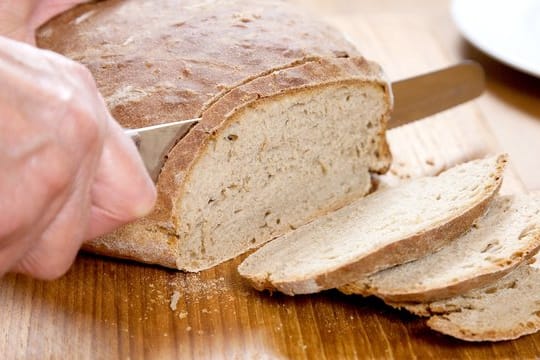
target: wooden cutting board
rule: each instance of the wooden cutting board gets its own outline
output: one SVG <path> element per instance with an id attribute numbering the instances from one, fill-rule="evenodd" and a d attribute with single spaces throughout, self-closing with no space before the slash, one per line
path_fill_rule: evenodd
<path id="1" fill-rule="evenodd" d="M 8 275 L 0 280 L 0 358 L 137 359 L 141 358 L 160 359 L 282 359 L 411 358 L 456 359 L 531 358 L 540 356 L 540 334 L 523 337 L 519 340 L 499 343 L 467 343 L 430 331 L 420 318 L 389 308 L 376 299 L 346 296 L 334 291 L 308 296 L 289 297 L 278 294 L 258 293 L 247 286 L 236 273 L 237 259 L 198 274 L 187 274 L 156 267 L 82 254 L 65 277 L 53 282 L 36 281 L 19 275 Z M 408 0 L 405 7 L 386 1 L 361 2 L 369 11 L 344 6 L 352 2 L 303 1 L 321 10 L 372 58 L 380 61 L 393 80 L 449 65 L 463 56 L 454 49 L 457 36 L 452 32 L 445 1 L 436 3 L 423 0 Z M 392 170 L 384 180 L 391 184 L 403 177 L 434 173 L 454 164 L 500 150 L 500 128 L 493 135 L 488 128 L 493 126 L 485 113 L 512 112 L 489 91 L 482 99 L 451 110 L 419 123 L 391 131 L 389 137 L 395 160 Z M 525 167 L 525 159 L 516 155 L 507 173 L 502 191 L 508 193 L 530 189 L 536 178 L 528 178 L 525 186 L 513 169 Z M 516 95 L 517 105 L 531 110 L 540 104 L 534 91 L 531 95 Z M 495 84 L 492 88 L 504 95 L 506 90 Z M 425 6 L 415 11 L 414 4 Z"/>

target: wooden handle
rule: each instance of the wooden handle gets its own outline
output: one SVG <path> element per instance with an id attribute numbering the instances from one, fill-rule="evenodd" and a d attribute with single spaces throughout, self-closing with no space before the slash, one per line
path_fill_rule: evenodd
<path id="1" fill-rule="evenodd" d="M 388 128 L 393 128 L 404 125 L 440 112 L 475 98 L 483 93 L 485 86 L 485 76 L 483 68 L 476 62 L 468 60 L 447 68 L 392 83 L 392 89 L 395 101 L 394 106 Z"/>

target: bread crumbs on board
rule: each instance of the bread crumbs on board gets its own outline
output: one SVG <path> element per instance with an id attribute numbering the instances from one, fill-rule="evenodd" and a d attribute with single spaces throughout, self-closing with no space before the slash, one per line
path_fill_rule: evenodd
<path id="1" fill-rule="evenodd" d="M 174 291 L 171 298 L 170 303 L 170 307 L 172 311 L 176 311 L 177 307 L 177 304 L 180 298 L 180 294 L 178 291 Z"/>

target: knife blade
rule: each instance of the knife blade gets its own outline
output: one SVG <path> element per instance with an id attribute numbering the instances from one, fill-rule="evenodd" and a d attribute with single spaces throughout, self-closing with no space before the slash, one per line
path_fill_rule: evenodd
<path id="1" fill-rule="evenodd" d="M 437 113 L 475 98 L 483 92 L 485 84 L 485 78 L 483 69 L 478 63 L 471 61 L 464 61 L 450 67 L 398 81 L 392 83 L 392 90 L 394 97 L 394 108 L 388 125 L 389 129 L 404 125 Z M 156 182 L 167 155 L 174 145 L 201 119 L 195 118 L 136 129 L 126 129 L 125 133 L 133 139 L 152 179 Z"/>
<path id="2" fill-rule="evenodd" d="M 174 145 L 187 134 L 190 128 L 200 121 L 200 118 L 195 118 L 151 126 L 135 129 L 125 129 L 124 133 L 132 138 L 136 146 L 146 168 L 153 181 L 156 182 L 167 155 Z"/>

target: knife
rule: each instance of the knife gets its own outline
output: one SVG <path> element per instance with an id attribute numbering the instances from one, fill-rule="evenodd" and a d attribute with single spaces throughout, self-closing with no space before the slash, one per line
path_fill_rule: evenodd
<path id="1" fill-rule="evenodd" d="M 478 63 L 467 60 L 447 68 L 398 81 L 392 83 L 392 91 L 394 95 L 394 108 L 388 125 L 389 129 L 404 125 L 442 111 L 478 97 L 484 91 L 485 77 L 483 69 Z M 125 133 L 133 139 L 152 179 L 156 181 L 169 151 L 189 130 L 193 126 L 202 119 L 195 118 L 136 129 L 126 129 Z"/>

